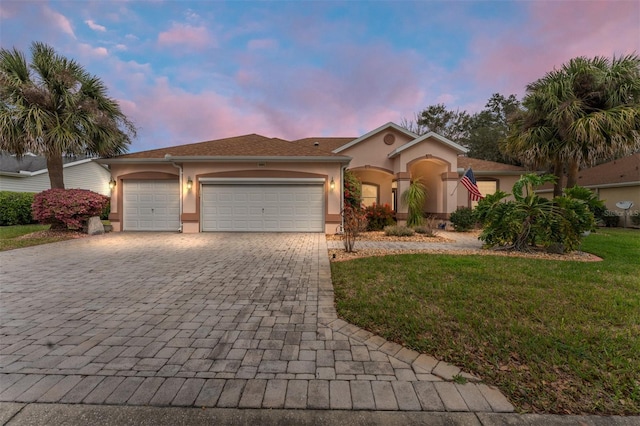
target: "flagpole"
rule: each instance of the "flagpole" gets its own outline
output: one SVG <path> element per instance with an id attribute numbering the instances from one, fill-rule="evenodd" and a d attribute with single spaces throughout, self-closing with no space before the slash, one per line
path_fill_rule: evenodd
<path id="1" fill-rule="evenodd" d="M 456 186 L 450 195 L 450 196 L 454 196 L 453 195 L 457 189 L 462 178 L 459 178 L 457 182 Z M 464 175 L 468 169 L 465 169 L 465 170 L 463 174 L 463 178 L 464 176 Z"/>

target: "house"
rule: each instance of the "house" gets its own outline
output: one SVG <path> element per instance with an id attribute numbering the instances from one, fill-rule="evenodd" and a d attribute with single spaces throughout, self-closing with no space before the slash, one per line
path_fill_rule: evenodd
<path id="1" fill-rule="evenodd" d="M 456 185 L 468 164 L 473 167 L 480 186 L 487 193 L 499 188 L 508 190 L 523 172 L 522 168 L 460 157 L 467 152 L 465 148 L 433 132 L 419 136 L 393 123 L 388 123 L 360 137 L 333 138 L 319 137 L 290 141 L 253 134 L 122 155 L 99 161 L 109 166 L 116 184 L 113 188 L 110 219 L 115 231 L 181 231 L 187 233 L 215 231 L 306 232 L 333 233 L 341 229 L 342 180 L 345 169 L 353 171 L 363 183 L 364 204 L 387 203 L 395 208 L 399 221 L 406 220 L 407 211 L 398 198 L 414 178 L 420 178 L 427 188 L 428 195 L 424 211 L 444 218 L 461 206 L 471 206 L 466 188 Z"/>
<path id="2" fill-rule="evenodd" d="M 607 210 L 615 212 L 622 218 L 625 214 L 630 215 L 640 210 L 640 152 L 631 155 L 579 171 L 577 185 L 588 188 L 595 192 L 605 203 Z M 551 198 L 553 193 L 553 188 L 548 185 L 537 191 L 544 196 Z M 631 201 L 633 205 L 630 210 L 626 212 L 615 204 L 623 201 Z M 627 219 L 627 224 L 631 223 Z"/>
<path id="3" fill-rule="evenodd" d="M 0 155 L 0 191 L 29 192 L 37 193 L 51 188 L 45 157 L 28 153 L 20 158 L 6 154 Z M 69 156 L 63 157 L 64 177 L 65 187 L 71 189 L 87 189 L 105 195 L 110 196 L 109 182 L 110 174 L 108 169 L 91 158 L 82 156 Z"/>

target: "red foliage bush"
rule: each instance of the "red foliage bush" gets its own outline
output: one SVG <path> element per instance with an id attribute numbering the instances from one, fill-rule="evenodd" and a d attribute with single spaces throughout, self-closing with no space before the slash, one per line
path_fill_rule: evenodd
<path id="1" fill-rule="evenodd" d="M 387 226 L 395 224 L 394 217 L 394 213 L 389 204 L 384 204 L 382 205 L 374 203 L 374 204 L 365 208 L 365 215 L 368 222 L 367 231 L 378 231 L 383 230 Z"/>
<path id="2" fill-rule="evenodd" d="M 59 227 L 62 225 L 69 229 L 81 229 L 87 220 L 93 216 L 99 216 L 109 201 L 108 197 L 89 190 L 75 189 L 52 189 L 41 192 L 35 195 L 32 207 L 33 218 L 44 224 L 52 224 L 52 227 Z"/>

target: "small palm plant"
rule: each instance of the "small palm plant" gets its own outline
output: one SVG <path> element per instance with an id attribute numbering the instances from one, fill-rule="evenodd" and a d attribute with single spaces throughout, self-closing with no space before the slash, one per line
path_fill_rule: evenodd
<path id="1" fill-rule="evenodd" d="M 427 190 L 425 185 L 421 182 L 421 178 L 417 178 L 412 181 L 407 189 L 402 193 L 401 198 L 402 202 L 408 207 L 407 226 L 419 226 L 423 224 L 423 207 L 427 197 Z"/>

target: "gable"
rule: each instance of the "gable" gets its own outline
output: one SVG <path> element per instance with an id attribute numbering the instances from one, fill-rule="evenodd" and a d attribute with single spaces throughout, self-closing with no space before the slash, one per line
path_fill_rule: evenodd
<path id="1" fill-rule="evenodd" d="M 378 135 L 382 132 L 387 131 L 393 135 L 400 134 L 402 139 L 409 140 L 414 139 L 419 136 L 408 130 L 403 128 L 392 122 L 389 122 L 381 126 L 354 140 L 334 150 L 335 153 L 339 153 L 361 143 L 371 139 L 374 136 Z M 387 143 L 388 146 L 394 143 Z"/>

